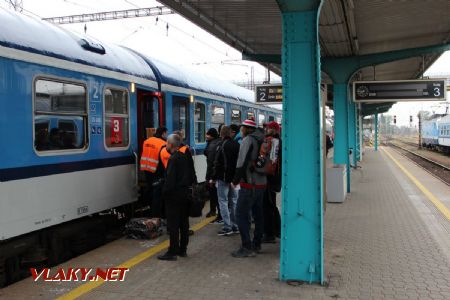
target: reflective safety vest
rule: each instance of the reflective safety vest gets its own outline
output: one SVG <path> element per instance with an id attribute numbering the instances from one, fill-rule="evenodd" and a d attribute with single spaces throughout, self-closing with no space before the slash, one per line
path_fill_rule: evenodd
<path id="1" fill-rule="evenodd" d="M 167 168 L 168 162 L 170 158 L 171 154 L 168 152 L 166 147 L 163 147 L 160 152 L 160 158 L 163 165 L 166 170 Z M 189 151 L 189 147 L 187 145 L 183 145 L 185 146 L 180 147 L 178 151 L 183 152 L 181 153 L 186 153 L 186 151 Z"/>
<path id="2" fill-rule="evenodd" d="M 152 173 L 156 172 L 159 161 L 159 154 L 162 147 L 167 143 L 163 139 L 154 137 L 150 137 L 150 138 L 144 141 L 142 154 L 140 162 L 140 167 L 142 171 L 147 171 Z"/>
<path id="3" fill-rule="evenodd" d="M 160 158 L 163 165 L 166 170 L 167 168 L 168 162 L 171 155 L 168 151 L 166 147 L 163 147 L 160 152 Z"/>
<path id="4" fill-rule="evenodd" d="M 186 153 L 186 151 L 189 151 L 189 146 L 185 145 L 181 147 L 180 147 L 178 151 L 180 151 L 182 153 Z"/>

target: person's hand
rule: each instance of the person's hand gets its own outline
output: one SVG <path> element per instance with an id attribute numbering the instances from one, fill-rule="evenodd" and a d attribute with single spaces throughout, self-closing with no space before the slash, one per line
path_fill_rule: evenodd
<path id="1" fill-rule="evenodd" d="M 209 183 L 209 184 L 211 187 L 215 185 L 215 181 L 214 180 L 210 180 Z"/>
<path id="2" fill-rule="evenodd" d="M 231 183 L 231 188 L 235 189 L 236 187 L 237 186 L 233 184 L 235 183 Z"/>

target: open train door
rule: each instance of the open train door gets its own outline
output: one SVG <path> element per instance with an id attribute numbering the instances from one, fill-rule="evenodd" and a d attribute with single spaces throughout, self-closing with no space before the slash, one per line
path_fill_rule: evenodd
<path id="1" fill-rule="evenodd" d="M 137 95 L 138 107 L 137 111 L 138 115 L 137 117 L 138 143 L 138 151 L 139 157 L 142 153 L 142 147 L 145 140 L 153 135 L 158 127 L 164 126 L 165 123 L 163 111 L 163 102 L 162 93 L 158 92 L 153 92 L 142 90 L 138 90 Z"/>
<path id="2" fill-rule="evenodd" d="M 142 154 L 143 143 L 145 140 L 153 135 L 158 127 L 164 126 L 165 122 L 164 114 L 162 93 L 137 89 L 137 127 L 138 153 L 138 163 Z M 140 195 L 142 196 L 145 189 L 146 181 L 143 172 L 139 171 L 138 174 L 138 179 L 140 190 L 141 190 Z"/>

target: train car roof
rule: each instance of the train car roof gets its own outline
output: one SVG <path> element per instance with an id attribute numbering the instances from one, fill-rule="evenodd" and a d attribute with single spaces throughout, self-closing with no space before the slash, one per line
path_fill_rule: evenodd
<path id="1" fill-rule="evenodd" d="M 146 56 L 155 66 L 161 74 L 161 83 L 174 86 L 195 90 L 215 95 L 234 99 L 240 101 L 254 103 L 254 92 L 223 80 L 202 74 L 197 71 L 185 66 L 175 65 L 170 65 L 170 64 L 155 58 Z"/>
<path id="2" fill-rule="evenodd" d="M 450 114 L 446 114 L 448 115 L 443 116 L 440 121 L 442 123 L 450 122 Z"/>
<path id="3" fill-rule="evenodd" d="M 52 57 L 96 67 L 143 78 L 149 80 L 155 81 L 156 78 L 152 70 L 141 57 L 117 45 L 101 42 L 91 37 L 70 32 L 61 27 L 31 16 L 27 16 L 4 8 L 0 8 L 0 24 L 7 24 L 8 29 L 3 28 L 0 32 L 0 46 L 16 49 Z"/>

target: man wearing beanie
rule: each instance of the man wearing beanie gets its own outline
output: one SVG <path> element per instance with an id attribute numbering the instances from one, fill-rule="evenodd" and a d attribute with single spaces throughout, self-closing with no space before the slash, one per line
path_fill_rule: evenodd
<path id="1" fill-rule="evenodd" d="M 216 156 L 217 150 L 220 146 L 221 141 L 218 134 L 217 130 L 215 128 L 211 128 L 207 131 L 206 136 L 207 144 L 204 153 L 207 159 L 207 169 L 205 179 L 208 183 L 208 189 L 210 196 L 210 210 L 207 214 L 206 217 L 216 216 L 216 211 L 218 207 L 218 200 L 217 189 L 214 182 L 212 177 L 213 173 L 214 161 Z M 218 223 L 221 219 L 219 210 L 219 215 L 215 221 L 212 222 Z"/>
<path id="2" fill-rule="evenodd" d="M 238 225 L 241 237 L 241 247 L 236 251 L 232 252 L 232 256 L 239 258 L 255 256 L 255 252 L 261 251 L 261 245 L 263 233 L 263 212 L 262 207 L 264 194 L 267 182 L 266 175 L 257 171 L 255 167 L 255 163 L 259 154 L 260 146 L 264 139 L 264 135 L 260 135 L 256 131 L 257 126 L 254 120 L 245 120 L 241 127 L 241 131 L 243 138 L 239 153 L 235 174 L 232 183 L 233 188 L 240 184 L 239 193 L 236 210 L 237 225 Z M 250 237 L 251 217 L 252 213 L 255 223 L 255 228 L 253 242 Z"/>

